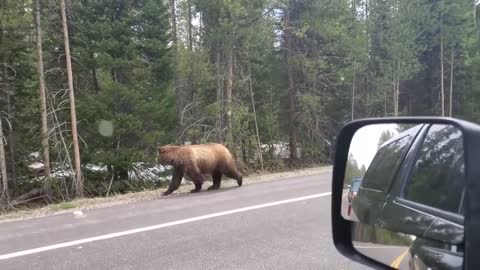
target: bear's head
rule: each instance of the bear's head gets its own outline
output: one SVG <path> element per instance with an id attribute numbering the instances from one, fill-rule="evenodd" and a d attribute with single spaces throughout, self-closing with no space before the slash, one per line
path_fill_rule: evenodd
<path id="1" fill-rule="evenodd" d="M 158 162 L 162 165 L 168 165 L 173 166 L 176 158 L 175 153 L 178 147 L 177 146 L 169 145 L 164 145 L 166 146 L 161 146 L 157 147 L 157 158 Z"/>

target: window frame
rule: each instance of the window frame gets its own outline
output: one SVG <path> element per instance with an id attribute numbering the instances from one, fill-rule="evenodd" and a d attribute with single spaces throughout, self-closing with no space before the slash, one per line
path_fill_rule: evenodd
<path id="1" fill-rule="evenodd" d="M 387 152 L 385 149 L 387 147 L 394 143 L 406 138 L 406 137 L 410 137 L 410 142 L 405 146 L 406 148 L 405 152 L 399 158 L 399 163 L 392 174 L 391 177 L 386 184 L 384 189 L 380 190 L 378 189 L 374 189 L 364 186 L 365 181 L 367 178 L 367 173 L 365 173 L 360 189 L 363 189 L 371 191 L 380 193 L 389 194 L 391 189 L 391 187 L 396 178 L 397 174 L 401 167 L 404 162 L 406 156 L 415 140 L 415 137 L 407 133 L 400 137 L 393 139 L 395 140 L 388 141 L 377 150 L 377 154 L 380 150 L 384 150 L 380 159 L 380 161 Z M 378 166 L 382 162 L 378 162 L 372 169 L 372 171 L 378 171 Z M 366 170 L 368 172 L 370 168 Z M 375 159 L 376 155 L 374 158 Z"/>
<path id="2" fill-rule="evenodd" d="M 452 222 L 459 224 L 464 224 L 464 211 L 462 210 L 465 206 L 465 195 L 466 185 L 462 190 L 462 194 L 459 203 L 459 207 L 456 213 L 452 212 L 411 200 L 406 198 L 406 192 L 409 185 L 412 179 L 416 163 L 419 157 L 424 142 L 427 137 L 431 127 L 434 125 L 440 125 L 438 124 L 429 124 L 425 132 L 417 139 L 421 141 L 420 142 L 415 149 L 411 149 L 414 151 L 413 161 L 408 169 L 408 172 L 403 182 L 402 188 L 400 193 L 395 200 L 396 202 L 405 206 L 406 207 L 410 207 L 430 215 Z M 463 133 L 462 135 L 461 141 L 464 145 Z M 467 177 L 465 174 L 465 179 L 467 182 Z"/>

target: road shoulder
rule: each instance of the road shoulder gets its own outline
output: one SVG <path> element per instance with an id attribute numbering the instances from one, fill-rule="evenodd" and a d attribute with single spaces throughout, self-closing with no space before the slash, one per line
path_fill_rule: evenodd
<path id="1" fill-rule="evenodd" d="M 81 199 L 57 204 L 52 204 L 41 208 L 22 210 L 5 214 L 0 216 L 0 223 L 12 222 L 22 220 L 41 217 L 50 216 L 68 213 L 77 213 L 81 214 L 81 210 L 85 210 L 94 209 L 127 204 L 143 201 L 152 200 L 160 198 L 165 188 L 145 191 L 118 195 L 107 197 Z M 264 182 L 286 179 L 294 177 L 316 175 L 331 172 L 332 166 L 322 166 L 297 170 L 274 173 L 262 174 L 256 174 L 245 177 L 243 183 L 247 185 Z M 177 191 L 169 196 L 174 196 L 183 195 L 189 192 L 193 188 L 193 184 L 186 182 L 186 184 L 181 186 Z M 222 181 L 222 188 L 236 186 L 236 181 L 228 179 Z M 209 184 L 207 181 L 204 186 L 205 190 Z"/>

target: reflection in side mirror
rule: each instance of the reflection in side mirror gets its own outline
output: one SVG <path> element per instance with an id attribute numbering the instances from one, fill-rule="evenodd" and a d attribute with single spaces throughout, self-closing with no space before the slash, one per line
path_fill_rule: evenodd
<path id="1" fill-rule="evenodd" d="M 354 247 L 361 253 L 396 269 L 461 268 L 463 263 L 463 252 L 464 234 L 462 210 L 464 204 L 465 178 L 465 165 L 463 153 L 463 141 L 462 132 L 452 125 L 426 124 L 412 125 L 384 124 L 375 124 L 362 127 L 353 136 L 350 145 L 345 172 L 341 212 L 343 217 L 353 222 L 352 239 Z"/>

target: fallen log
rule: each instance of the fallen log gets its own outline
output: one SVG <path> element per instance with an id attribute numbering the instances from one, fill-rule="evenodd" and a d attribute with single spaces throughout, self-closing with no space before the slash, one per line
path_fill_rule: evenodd
<path id="1" fill-rule="evenodd" d="M 10 202 L 10 206 L 12 207 L 32 201 L 40 199 L 46 199 L 47 201 L 51 201 L 52 195 L 50 191 L 45 188 L 35 188 L 30 191 L 17 197 L 17 198 Z"/>

